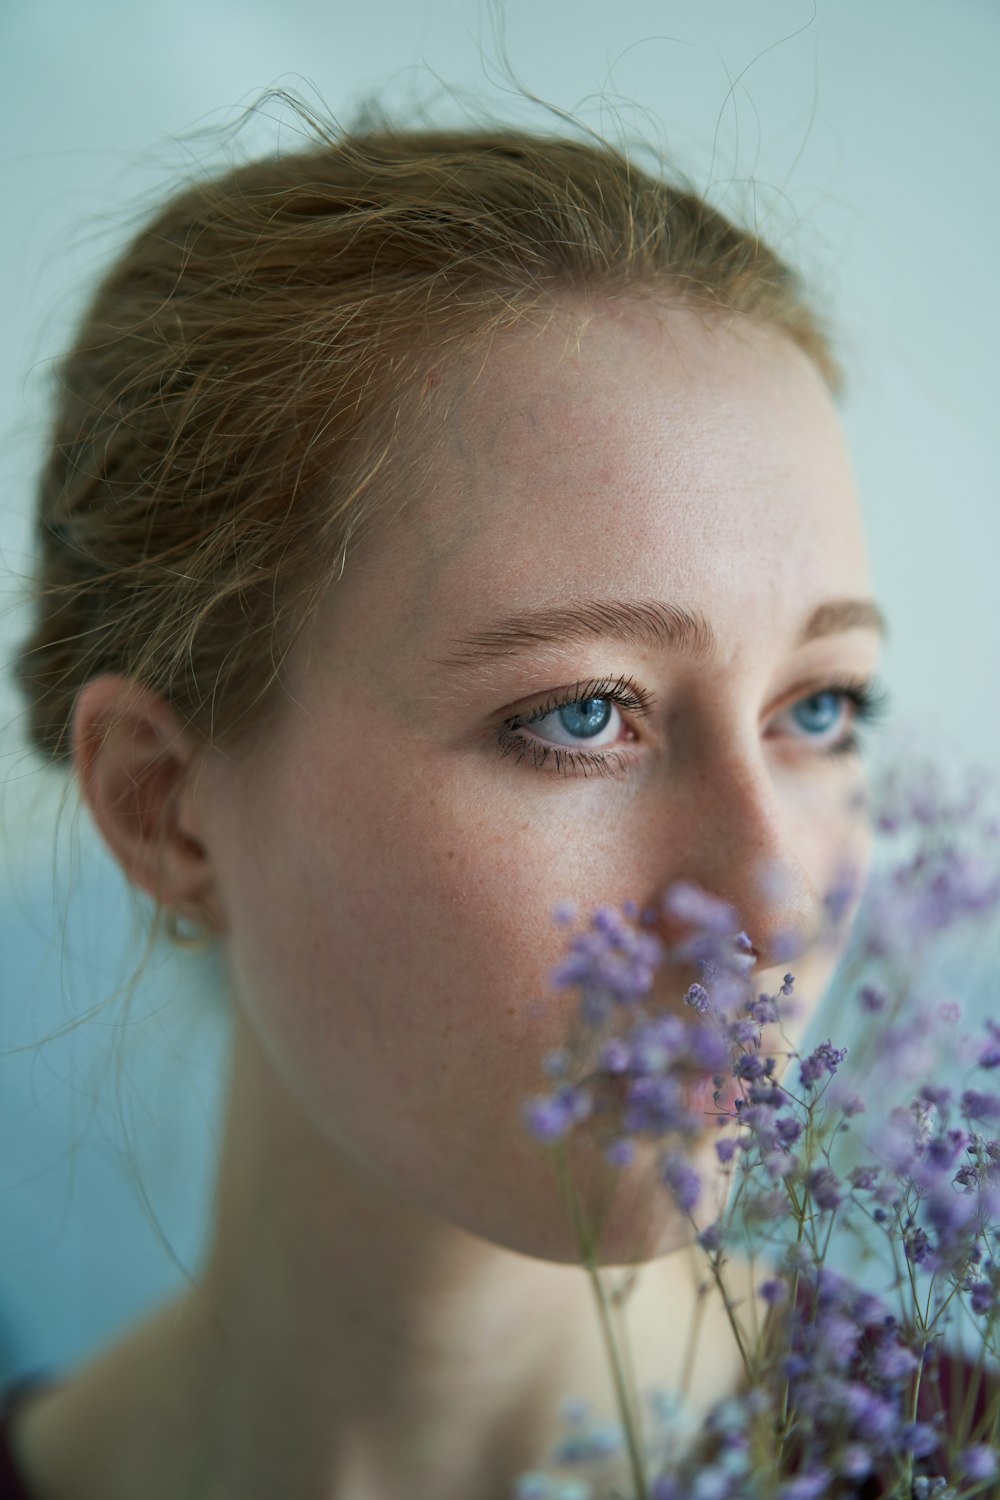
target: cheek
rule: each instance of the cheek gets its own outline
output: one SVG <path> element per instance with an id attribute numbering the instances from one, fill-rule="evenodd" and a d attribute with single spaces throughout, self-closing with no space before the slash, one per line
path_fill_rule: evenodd
<path id="1" fill-rule="evenodd" d="M 270 823 L 267 845 L 253 864 L 240 859 L 231 873 L 232 957 L 240 998 L 319 1122 L 337 1136 L 359 1135 L 373 1122 L 394 1151 L 415 1128 L 442 1141 L 470 1109 L 495 1127 L 539 1084 L 541 1055 L 561 1035 L 562 1021 L 547 999 L 549 971 L 562 952 L 563 938 L 549 918 L 550 849 L 524 819 L 512 826 L 426 775 L 404 793 L 390 769 L 370 762 L 354 784 L 365 787 L 364 796 L 345 799 L 332 795 L 333 776 L 307 782 L 281 779 L 283 815 Z"/>

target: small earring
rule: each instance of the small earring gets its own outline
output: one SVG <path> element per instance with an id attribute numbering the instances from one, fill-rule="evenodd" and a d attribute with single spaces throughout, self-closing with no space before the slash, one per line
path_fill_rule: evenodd
<path id="1" fill-rule="evenodd" d="M 206 951 L 211 945 L 214 931 L 214 927 L 203 908 L 189 907 L 179 904 L 164 909 L 163 923 L 169 942 L 183 951 L 195 953 Z"/>

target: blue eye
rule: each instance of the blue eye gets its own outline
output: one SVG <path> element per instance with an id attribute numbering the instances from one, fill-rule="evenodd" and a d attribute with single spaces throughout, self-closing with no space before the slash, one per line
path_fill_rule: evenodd
<path id="1" fill-rule="evenodd" d="M 621 731 L 621 715 L 610 697 L 579 697 L 576 702 L 568 703 L 526 721 L 537 736 L 556 745 L 575 745 L 584 740 L 590 747 L 614 744 Z"/>
<path id="2" fill-rule="evenodd" d="M 827 731 L 840 721 L 846 694 L 825 690 L 801 701 L 794 706 L 795 714 L 801 715 L 800 722 L 804 727 L 819 732 Z"/>
<path id="3" fill-rule="evenodd" d="M 622 708 L 634 718 L 647 714 L 654 699 L 629 678 L 579 683 L 563 695 L 554 696 L 530 713 L 506 720 L 496 739 L 501 755 L 514 754 L 518 763 L 528 754 L 536 770 L 551 762 L 552 768 L 566 774 L 624 775 L 629 761 L 618 750 L 623 725 Z M 791 735 L 808 748 L 814 745 L 819 758 L 857 756 L 862 745 L 861 728 L 888 716 L 891 695 L 873 678 L 852 678 L 832 684 L 790 705 L 780 717 L 793 717 L 799 732 Z M 519 732 L 531 726 L 530 738 Z M 838 738 L 833 735 L 842 726 Z"/>

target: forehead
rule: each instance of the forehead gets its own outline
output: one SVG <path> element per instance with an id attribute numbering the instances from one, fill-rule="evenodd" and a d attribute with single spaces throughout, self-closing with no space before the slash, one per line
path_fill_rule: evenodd
<path id="1" fill-rule="evenodd" d="M 514 593 L 542 568 L 554 587 L 575 588 L 580 548 L 619 575 L 618 585 L 638 589 L 636 570 L 660 570 L 668 552 L 676 583 L 682 587 L 740 565 L 796 570 L 803 586 L 811 570 L 821 571 L 824 585 L 839 562 L 856 578 L 864 549 L 853 479 L 833 401 L 810 359 L 782 334 L 734 318 L 728 325 L 689 310 L 624 301 L 554 318 L 546 327 L 497 336 L 484 356 L 450 372 L 452 401 L 421 515 L 422 543 L 442 564 L 488 570 L 491 588 Z"/>
<path id="2" fill-rule="evenodd" d="M 369 641 L 405 638 L 408 649 L 434 653 L 446 636 L 464 636 L 497 614 L 597 595 L 658 599 L 704 611 L 720 635 L 792 636 L 811 605 L 826 597 L 866 592 L 870 586 L 862 529 L 849 463 L 832 399 L 810 359 L 783 335 L 738 318 L 726 322 L 678 307 L 628 300 L 557 312 L 544 326 L 520 327 L 497 335 L 486 349 L 435 371 L 429 414 L 435 435 L 416 492 L 334 592 L 333 608 L 347 630 L 355 592 L 366 592 Z M 421 442 L 415 424 L 403 441 Z"/>

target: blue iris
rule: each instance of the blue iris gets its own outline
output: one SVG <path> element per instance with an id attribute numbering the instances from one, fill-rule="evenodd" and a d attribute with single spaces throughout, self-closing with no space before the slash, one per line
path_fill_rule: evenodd
<path id="1" fill-rule="evenodd" d="M 800 720 L 804 727 L 821 731 L 830 729 L 836 722 L 841 710 L 841 701 L 842 695 L 828 691 L 815 694 L 795 705 L 796 713 L 801 713 L 804 709 L 806 717 L 804 721 Z M 833 711 L 832 718 L 829 712 L 826 716 L 827 723 L 816 723 L 815 706 L 825 702 Z M 821 710 L 819 718 L 824 718 Z"/>
<path id="2" fill-rule="evenodd" d="M 570 734 L 585 737 L 591 737 L 600 733 L 608 724 L 612 710 L 612 701 L 607 698 L 591 698 L 566 705 L 559 710 L 558 717 L 563 728 Z"/>

